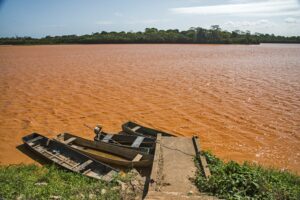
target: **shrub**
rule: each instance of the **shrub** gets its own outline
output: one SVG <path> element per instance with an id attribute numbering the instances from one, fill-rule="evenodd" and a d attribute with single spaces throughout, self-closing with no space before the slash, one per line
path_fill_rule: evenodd
<path id="1" fill-rule="evenodd" d="M 200 191 L 212 194 L 221 198 L 230 199 L 281 199 L 291 199 L 300 200 L 300 177 L 287 171 L 281 171 L 264 167 L 246 162 L 242 164 L 232 161 L 225 163 L 209 152 L 204 152 L 212 175 L 207 181 L 200 170 L 197 174 L 196 184 Z"/>

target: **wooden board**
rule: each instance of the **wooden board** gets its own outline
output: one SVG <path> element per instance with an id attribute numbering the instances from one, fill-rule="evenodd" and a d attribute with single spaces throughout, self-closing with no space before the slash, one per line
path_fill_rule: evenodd
<path id="1" fill-rule="evenodd" d="M 204 175 L 206 179 L 210 179 L 209 178 L 211 175 L 205 156 L 201 155 L 201 153 L 199 139 L 197 136 L 193 136 L 193 141 L 196 153 L 196 156 L 200 164 L 200 167 L 203 171 Z"/>
<path id="2" fill-rule="evenodd" d="M 132 147 L 136 147 L 136 148 L 140 146 L 143 141 L 145 137 L 139 136 L 135 139 L 135 140 L 131 146 Z"/>

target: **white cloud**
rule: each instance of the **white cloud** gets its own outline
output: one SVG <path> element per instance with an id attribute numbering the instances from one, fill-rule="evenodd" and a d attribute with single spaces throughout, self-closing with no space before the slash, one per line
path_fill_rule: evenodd
<path id="1" fill-rule="evenodd" d="M 285 22 L 290 24 L 294 24 L 298 22 L 297 21 L 295 18 L 289 17 L 285 19 Z"/>
<path id="2" fill-rule="evenodd" d="M 99 20 L 101 21 L 97 21 L 96 24 L 99 25 L 110 25 L 115 24 L 111 21 L 107 20 Z"/>
<path id="3" fill-rule="evenodd" d="M 125 23 L 127 24 L 131 24 L 129 25 L 136 24 L 156 24 L 168 22 L 171 20 L 167 19 L 145 19 L 143 20 L 132 20 Z"/>
<path id="4" fill-rule="evenodd" d="M 43 25 L 43 27 L 50 28 L 63 28 L 66 26 L 64 25 L 55 25 L 52 24 L 48 25 Z"/>
<path id="5" fill-rule="evenodd" d="M 231 0 L 228 2 L 233 3 L 249 3 L 249 0 Z"/>
<path id="6" fill-rule="evenodd" d="M 238 21 L 232 22 L 234 21 L 229 21 L 223 24 L 224 27 L 227 28 L 232 28 L 243 29 L 252 27 L 259 28 L 268 28 L 276 26 L 276 24 L 270 21 L 265 19 L 260 19 L 262 20 L 252 21 Z"/>
<path id="7" fill-rule="evenodd" d="M 122 17 L 124 15 L 122 13 L 118 12 L 114 12 L 114 15 L 118 17 Z"/>
<path id="8" fill-rule="evenodd" d="M 101 20 L 96 22 L 97 25 L 105 25 L 122 24 L 130 25 L 143 24 L 150 25 L 164 23 L 171 21 L 172 20 L 166 19 L 141 19 L 139 20 L 129 20 L 117 21 Z"/>
<path id="9" fill-rule="evenodd" d="M 299 15 L 300 11 L 300 7 L 297 0 L 269 0 L 265 1 L 242 3 L 244 2 L 237 3 L 222 4 L 206 6 L 192 7 L 188 7 L 170 8 L 171 12 L 178 14 L 189 14 L 212 15 L 220 14 L 243 15 Z"/>

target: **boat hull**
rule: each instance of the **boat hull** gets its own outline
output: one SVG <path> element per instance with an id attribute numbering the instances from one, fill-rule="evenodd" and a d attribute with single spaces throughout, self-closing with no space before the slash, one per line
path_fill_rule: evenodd
<path id="1" fill-rule="evenodd" d="M 101 134 L 95 136 L 94 139 L 96 141 L 102 143 L 108 143 L 125 148 L 133 149 L 138 151 L 150 154 L 154 154 L 155 144 L 156 139 L 152 138 L 142 138 L 143 141 L 139 144 L 135 145 L 137 140 L 138 140 L 140 136 L 134 135 L 118 134 L 110 134 L 103 132 L 101 132 Z M 107 135 L 109 139 L 105 139 L 107 138 Z"/>
<path id="2" fill-rule="evenodd" d="M 71 142 L 67 144 L 67 145 L 74 149 L 95 159 L 105 163 L 111 164 L 115 166 L 130 167 L 147 167 L 152 165 L 153 159 L 153 155 L 150 155 L 143 152 L 118 146 L 108 143 L 101 142 L 88 140 L 68 133 L 59 134 L 55 139 L 62 142 L 66 142 L 72 138 L 76 138 Z M 134 160 L 138 155 L 142 156 L 140 160 Z"/>
<path id="3" fill-rule="evenodd" d="M 143 126 L 133 122 L 129 121 L 122 125 L 122 129 L 126 134 L 133 135 L 138 135 L 150 138 L 152 138 L 156 139 L 158 133 L 159 133 L 163 136 L 168 137 L 174 136 L 175 135 L 158 130 L 146 127 Z"/>
<path id="4" fill-rule="evenodd" d="M 64 144 L 58 141 L 52 140 L 48 138 L 37 133 L 33 133 L 22 138 L 25 145 L 32 151 L 38 155 L 46 160 L 55 164 L 67 170 L 82 174 L 89 177 L 101 180 L 111 181 L 118 172 L 119 171 L 106 164 L 100 162 L 71 148 Z"/>

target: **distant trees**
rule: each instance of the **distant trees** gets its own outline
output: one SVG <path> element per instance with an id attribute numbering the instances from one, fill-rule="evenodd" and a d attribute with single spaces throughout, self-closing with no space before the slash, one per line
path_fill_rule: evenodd
<path id="1" fill-rule="evenodd" d="M 259 33 L 251 34 L 250 31 L 242 32 L 244 31 L 237 30 L 230 32 L 221 29 L 219 25 L 212 25 L 210 29 L 206 29 L 199 27 L 193 27 L 188 30 L 179 31 L 178 29 L 159 30 L 156 28 L 146 28 L 144 32 L 108 32 L 104 31 L 80 36 L 74 35 L 52 36 L 48 36 L 39 39 L 28 37 L 22 37 L 0 38 L 0 45 L 5 45 L 9 44 L 18 45 L 51 44 L 94 44 L 117 43 L 200 43 L 223 44 L 248 44 L 271 43 L 300 43 L 300 36 L 295 36 L 291 37 L 277 36 L 273 34 L 263 34 Z"/>

